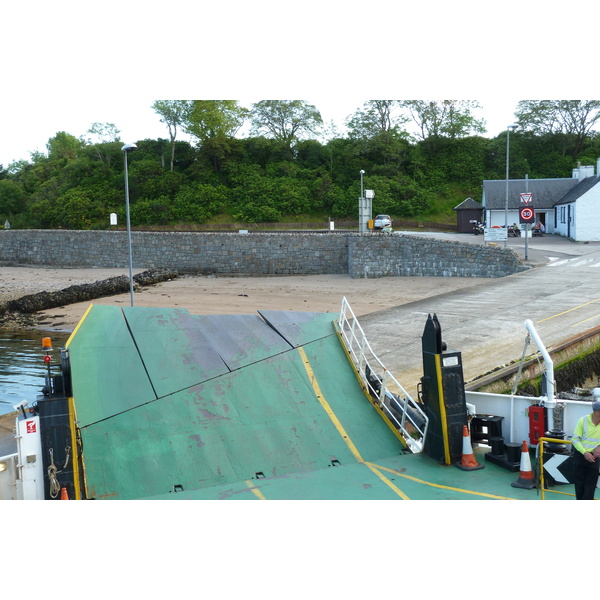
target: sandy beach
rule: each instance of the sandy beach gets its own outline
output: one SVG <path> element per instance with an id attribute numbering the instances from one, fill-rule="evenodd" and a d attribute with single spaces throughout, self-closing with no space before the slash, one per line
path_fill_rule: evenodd
<path id="1" fill-rule="evenodd" d="M 187 309 L 191 314 L 254 314 L 258 309 L 269 310 L 324 312 L 338 312 L 345 296 L 356 315 L 360 316 L 436 295 L 475 286 L 481 281 L 475 278 L 395 277 L 376 279 L 353 279 L 346 275 L 332 275 L 265 277 L 186 276 L 135 290 L 134 298 L 135 306 L 174 307 Z M 43 291 L 57 291 L 73 285 L 92 283 L 121 275 L 128 275 L 127 269 L 98 269 L 27 267 L 0 267 L 0 302 Z M 47 310 L 40 313 L 40 328 L 52 331 L 72 331 L 91 304 L 130 306 L 130 297 L 128 293 Z M 143 271 L 139 268 L 134 274 Z"/>

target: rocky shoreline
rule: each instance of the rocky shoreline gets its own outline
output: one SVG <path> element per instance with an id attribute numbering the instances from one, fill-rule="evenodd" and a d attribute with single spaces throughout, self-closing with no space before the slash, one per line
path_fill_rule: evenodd
<path id="1" fill-rule="evenodd" d="M 42 291 L 37 293 L 25 295 L 18 298 L 0 302 L 0 326 L 7 327 L 34 327 L 38 321 L 37 312 L 45 310 L 129 292 L 129 278 L 126 274 L 90 283 L 73 285 L 57 291 Z M 133 276 L 134 288 L 138 290 L 143 287 L 152 285 L 177 278 L 179 274 L 176 270 L 156 268 L 144 271 Z"/>

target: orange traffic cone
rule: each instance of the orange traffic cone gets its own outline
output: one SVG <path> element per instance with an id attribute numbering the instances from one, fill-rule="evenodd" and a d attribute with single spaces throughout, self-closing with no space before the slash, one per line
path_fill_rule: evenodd
<path id="1" fill-rule="evenodd" d="M 462 458 L 460 462 L 456 463 L 457 467 L 462 470 L 475 470 L 484 468 L 484 465 L 477 462 L 474 456 L 471 444 L 469 431 L 467 426 L 463 424 L 463 441 Z"/>
<path id="2" fill-rule="evenodd" d="M 527 489 L 532 489 L 536 487 L 536 484 L 531 465 L 531 461 L 528 448 L 526 441 L 523 441 L 522 446 L 522 451 L 520 465 L 520 472 L 518 480 L 512 483 L 510 486 Z"/>
<path id="3" fill-rule="evenodd" d="M 62 487 L 61 490 L 61 495 L 60 500 L 69 500 L 68 492 L 67 491 L 66 487 Z"/>

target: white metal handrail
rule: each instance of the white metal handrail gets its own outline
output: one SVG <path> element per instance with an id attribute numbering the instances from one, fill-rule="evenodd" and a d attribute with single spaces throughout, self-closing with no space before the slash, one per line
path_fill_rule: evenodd
<path id="1" fill-rule="evenodd" d="M 428 423 L 428 418 L 420 405 L 416 403 L 401 385 L 382 363 L 372 349 L 363 330 L 345 297 L 342 300 L 340 313 L 337 324 L 342 341 L 359 375 L 363 384 L 377 404 L 399 431 L 411 451 L 417 453 L 422 451 Z"/>

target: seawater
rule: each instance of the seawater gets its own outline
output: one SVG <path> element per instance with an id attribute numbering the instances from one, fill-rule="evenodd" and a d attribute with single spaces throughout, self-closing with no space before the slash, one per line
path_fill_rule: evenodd
<path id="1" fill-rule="evenodd" d="M 31 406 L 40 393 L 45 383 L 45 377 L 47 373 L 47 366 L 44 360 L 45 352 L 42 348 L 42 337 L 51 337 L 53 348 L 51 366 L 51 371 L 53 375 L 59 374 L 56 366 L 60 359 L 60 349 L 63 348 L 70 334 L 63 332 L 46 333 L 38 330 L 4 330 L 0 327 L 0 415 L 9 413 L 13 411 L 13 406 L 26 399 Z"/>

